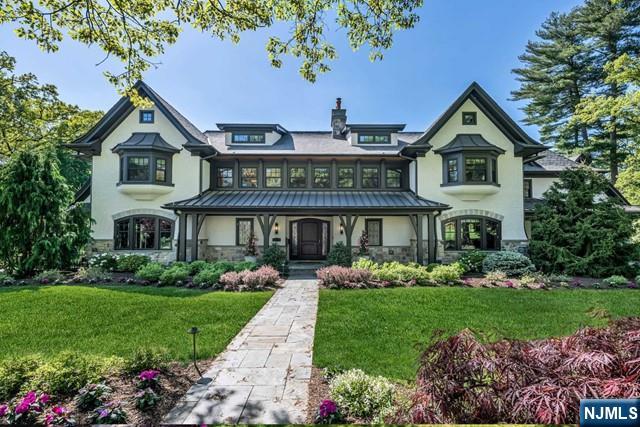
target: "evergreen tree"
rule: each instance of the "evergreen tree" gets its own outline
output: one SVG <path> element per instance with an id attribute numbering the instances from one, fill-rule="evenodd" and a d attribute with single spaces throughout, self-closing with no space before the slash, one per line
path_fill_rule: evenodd
<path id="1" fill-rule="evenodd" d="M 74 195 L 60 172 L 58 161 L 53 151 L 38 152 L 23 150 L 11 157 L 6 165 L 0 169 L 0 245 L 0 263 L 12 273 L 20 276 L 29 275 L 36 271 L 69 266 L 78 258 L 86 244 L 90 241 L 90 221 L 88 213 L 82 206 L 73 205 Z"/>
<path id="2" fill-rule="evenodd" d="M 546 272 L 602 277 L 615 274 L 632 275 L 636 273 L 634 263 L 638 255 L 638 246 L 631 241 L 634 232 L 632 220 L 614 198 L 604 197 L 609 185 L 606 178 L 586 167 L 564 171 L 559 179 L 544 195 L 544 201 L 535 209 L 530 246 L 531 257 L 537 267 Z"/>
<path id="3" fill-rule="evenodd" d="M 520 84 L 520 88 L 512 92 L 513 99 L 530 101 L 523 109 L 526 114 L 525 123 L 539 126 L 542 141 L 557 145 L 570 145 L 579 146 L 588 145 L 590 131 L 584 123 L 570 123 L 569 119 L 575 114 L 576 108 L 593 83 L 593 72 L 590 66 L 589 57 L 584 38 L 578 30 L 575 13 L 563 14 L 554 12 L 542 25 L 541 29 L 536 32 L 538 40 L 528 42 L 525 53 L 519 57 L 524 66 L 513 70 Z"/>

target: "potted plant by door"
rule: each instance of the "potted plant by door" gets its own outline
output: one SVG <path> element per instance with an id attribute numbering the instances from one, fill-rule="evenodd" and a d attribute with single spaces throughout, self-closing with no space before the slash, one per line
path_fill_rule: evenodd
<path id="1" fill-rule="evenodd" d="M 369 242 L 368 235 L 366 231 L 367 230 L 363 230 L 361 235 L 359 239 L 359 258 L 368 260 L 370 259 L 369 248 Z"/>
<path id="2" fill-rule="evenodd" d="M 256 263 L 257 259 L 257 254 L 256 237 L 252 231 L 249 235 L 247 242 L 245 246 L 245 261 L 252 262 Z"/>

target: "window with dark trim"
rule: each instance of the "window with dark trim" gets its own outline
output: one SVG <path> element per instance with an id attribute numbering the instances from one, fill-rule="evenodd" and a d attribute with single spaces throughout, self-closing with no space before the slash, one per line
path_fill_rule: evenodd
<path id="1" fill-rule="evenodd" d="M 258 184 L 257 169 L 256 167 L 240 167 L 240 187 L 245 188 L 257 188 Z"/>
<path id="2" fill-rule="evenodd" d="M 475 112 L 463 112 L 462 115 L 462 124 L 465 125 L 477 125 L 477 113 Z"/>
<path id="3" fill-rule="evenodd" d="M 327 167 L 313 167 L 313 188 L 330 188 L 331 184 L 330 175 L 330 169 Z"/>
<path id="4" fill-rule="evenodd" d="M 490 152 L 483 153 L 471 152 L 458 152 L 456 153 L 443 154 L 443 185 L 450 185 L 479 184 L 498 184 L 498 162 L 495 154 Z"/>
<path id="5" fill-rule="evenodd" d="M 383 242 L 382 235 L 383 235 L 382 228 L 382 219 L 365 219 L 365 228 L 369 242 L 369 246 L 382 246 Z"/>
<path id="6" fill-rule="evenodd" d="M 265 187 L 270 188 L 278 188 L 282 187 L 282 167 L 265 167 Z"/>
<path id="7" fill-rule="evenodd" d="M 140 123 L 149 124 L 154 123 L 154 111 L 152 110 L 141 110 L 139 114 L 139 121 Z"/>
<path id="8" fill-rule="evenodd" d="M 218 167 L 216 177 L 216 186 L 219 188 L 232 188 L 234 184 L 234 167 Z"/>
<path id="9" fill-rule="evenodd" d="M 391 141 L 390 134 L 380 134 L 358 133 L 358 144 L 390 144 Z"/>
<path id="10" fill-rule="evenodd" d="M 162 158 L 158 158 L 155 162 L 156 163 L 155 176 L 155 181 L 158 182 L 162 183 L 166 183 L 167 179 L 167 160 Z"/>
<path id="11" fill-rule="evenodd" d="M 150 181 L 150 173 L 151 167 L 150 162 L 150 158 L 145 156 L 131 156 L 126 159 L 127 163 L 126 174 L 126 181 L 131 182 L 146 182 Z"/>
<path id="12" fill-rule="evenodd" d="M 236 246 L 242 246 L 246 245 L 251 235 L 254 231 L 254 222 L 252 218 L 236 218 Z"/>
<path id="13" fill-rule="evenodd" d="M 307 169 L 306 167 L 291 167 L 289 170 L 289 187 L 294 188 L 305 188 L 307 185 L 306 177 Z"/>
<path id="14" fill-rule="evenodd" d="M 353 188 L 355 181 L 355 168 L 351 167 L 339 167 L 337 171 L 338 175 L 337 184 L 338 188 Z"/>
<path id="15" fill-rule="evenodd" d="M 402 170 L 399 168 L 387 168 L 386 171 L 386 188 L 401 188 L 402 184 Z"/>
<path id="16" fill-rule="evenodd" d="M 525 198 L 532 198 L 532 179 L 524 179 L 523 182 L 523 194 Z"/>
<path id="17" fill-rule="evenodd" d="M 379 188 L 379 169 L 376 167 L 362 167 L 362 178 L 361 182 L 362 188 Z"/>
<path id="18" fill-rule="evenodd" d="M 171 250 L 172 248 L 174 221 L 165 218 L 154 216 L 132 216 L 114 221 L 114 249 L 119 250 Z"/>
<path id="19" fill-rule="evenodd" d="M 456 158 L 452 159 L 448 159 L 446 163 L 447 167 L 447 174 L 448 182 L 450 183 L 454 183 L 458 182 L 458 160 L 459 159 Z"/>
<path id="20" fill-rule="evenodd" d="M 120 184 L 147 184 L 170 185 L 172 176 L 171 170 L 172 166 L 172 155 L 153 151 L 148 151 L 143 153 L 137 152 L 124 152 L 120 154 L 121 158 L 120 163 L 121 167 L 120 172 Z"/>
<path id="21" fill-rule="evenodd" d="M 465 157 L 464 168 L 465 166 L 465 182 L 475 183 L 482 182 L 487 182 L 488 176 L 488 167 L 486 158 L 470 157 Z"/>
<path id="22" fill-rule="evenodd" d="M 500 250 L 501 230 L 501 223 L 493 219 L 482 217 L 458 217 L 443 221 L 442 225 L 443 229 L 444 245 L 445 250 Z"/>
<path id="23" fill-rule="evenodd" d="M 232 133 L 232 143 L 242 143 L 257 144 L 261 144 L 265 143 L 265 133 Z"/>

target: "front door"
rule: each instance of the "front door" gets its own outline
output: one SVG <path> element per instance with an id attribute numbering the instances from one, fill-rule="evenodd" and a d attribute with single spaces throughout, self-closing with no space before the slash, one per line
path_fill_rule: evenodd
<path id="1" fill-rule="evenodd" d="M 319 260 L 326 259 L 328 244 L 328 238 L 329 224 L 328 222 L 315 219 L 305 219 L 297 221 L 291 223 L 291 259 L 306 260 Z"/>

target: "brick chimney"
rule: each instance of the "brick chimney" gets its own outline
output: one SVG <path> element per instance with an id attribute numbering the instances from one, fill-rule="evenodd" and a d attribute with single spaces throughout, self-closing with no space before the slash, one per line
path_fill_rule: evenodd
<path id="1" fill-rule="evenodd" d="M 336 98 L 336 105 L 334 109 L 332 109 L 331 120 L 331 125 L 333 134 L 333 138 L 340 139 L 345 139 L 344 132 L 346 126 L 347 118 L 346 113 L 346 109 L 342 109 L 342 98 Z"/>

